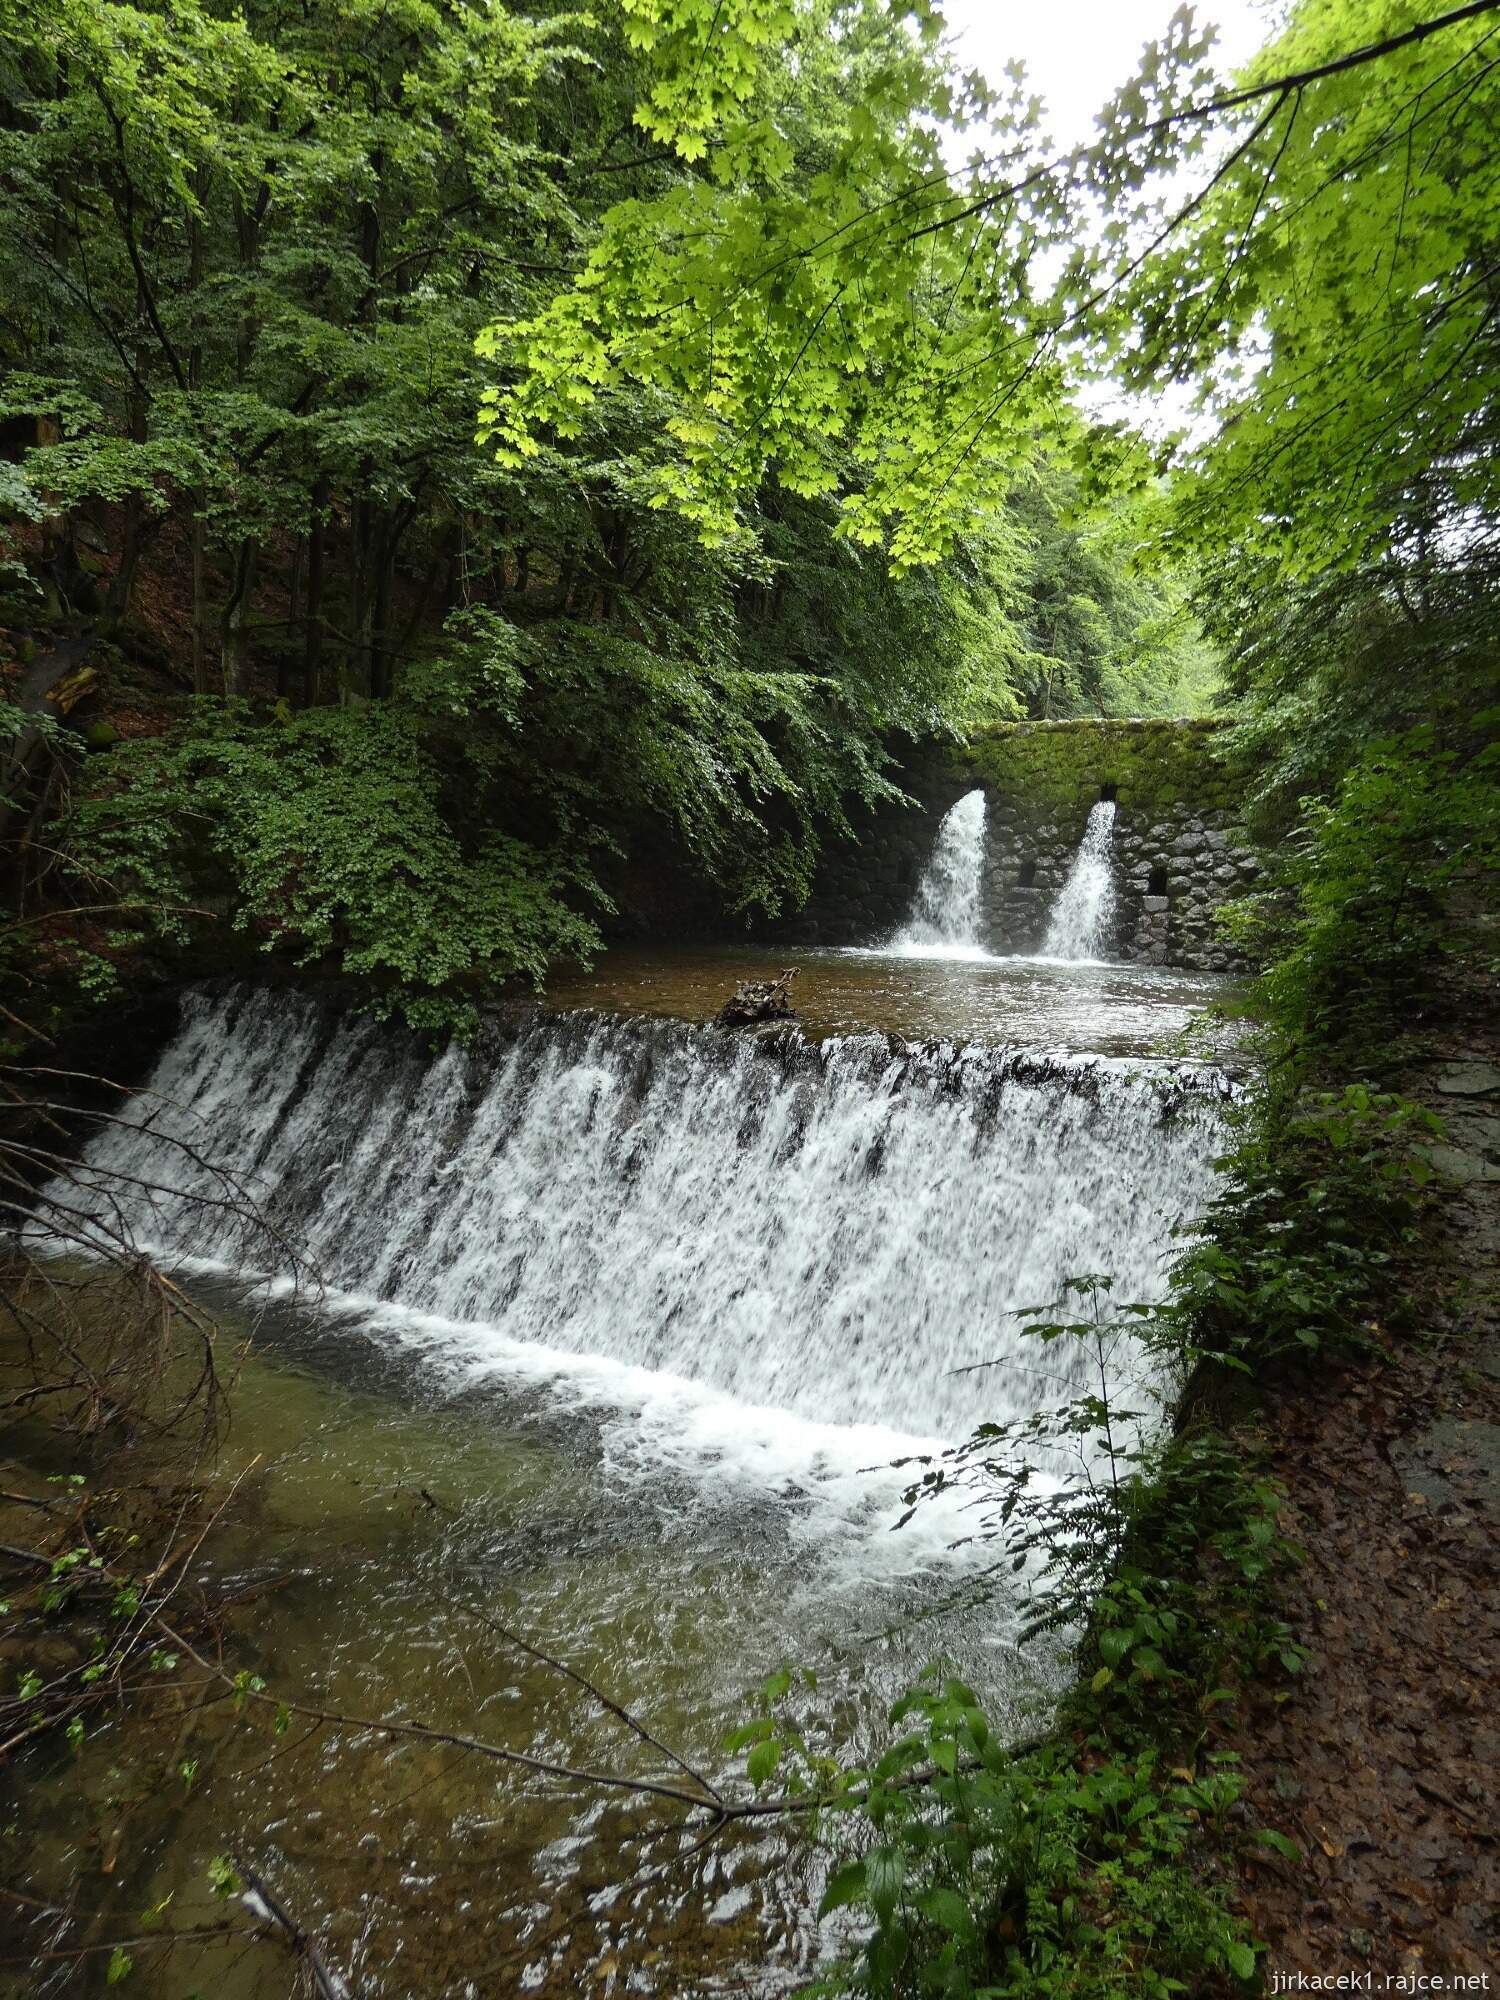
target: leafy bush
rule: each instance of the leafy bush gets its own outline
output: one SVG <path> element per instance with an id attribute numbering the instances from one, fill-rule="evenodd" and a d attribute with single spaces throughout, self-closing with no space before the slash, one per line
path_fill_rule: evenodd
<path id="1" fill-rule="evenodd" d="M 567 951 L 585 956 L 600 943 L 597 930 L 575 900 L 602 900 L 598 885 L 561 839 L 544 848 L 494 829 L 466 838 L 442 809 L 447 779 L 437 750 L 419 717 L 393 703 L 362 710 L 318 708 L 268 728 L 241 711 L 200 711 L 180 735 L 121 746 L 108 790 L 78 803 L 70 830 L 76 862 L 119 884 L 148 909 L 156 935 L 184 940 L 199 894 L 218 877 L 237 928 L 254 932 L 265 950 L 284 949 L 299 966 L 321 963 L 366 980 L 378 1011 L 398 1005 L 414 1025 L 462 1024 L 474 985 L 520 973 L 539 980 L 550 957 Z"/>
<path id="2" fill-rule="evenodd" d="M 811 1993 L 856 1989 L 883 1995 L 1098 1996 L 1098 2000 L 1159 2000 L 1209 1971 L 1252 1973 L 1255 1960 L 1219 1888 L 1198 1878 L 1189 1856 L 1196 1828 L 1204 1816 L 1223 1816 L 1239 1792 L 1231 1762 L 1208 1763 L 1203 1773 L 1165 1769 L 1154 1750 L 1089 1764 L 1060 1743 L 1020 1759 L 994 1737 L 972 1691 L 961 1682 L 935 1673 L 896 1704 L 890 1719 L 899 1740 L 824 1818 L 858 1810 L 867 1850 L 831 1875 L 821 1912 L 852 1905 L 868 1913 L 874 1924 L 859 1966 L 813 1986 Z"/>
<path id="3" fill-rule="evenodd" d="M 1448 747 L 1429 724 L 1369 742 L 1357 755 L 1328 799 L 1303 798 L 1299 825 L 1272 857 L 1271 887 L 1261 896 L 1227 908 L 1224 921 L 1241 943 L 1269 953 L 1271 960 L 1254 996 L 1256 1007 L 1276 1026 L 1283 1054 L 1294 1060 L 1381 1044 L 1402 1033 L 1433 987 L 1433 971 L 1446 958 L 1476 943 L 1476 933 L 1454 918 L 1454 899 L 1467 885 L 1482 893 L 1500 861 L 1499 708 L 1474 716 L 1463 748 Z"/>
<path id="4" fill-rule="evenodd" d="M 1175 1272 L 1170 1316 L 1199 1353 L 1242 1371 L 1367 1341 L 1382 1320 L 1401 1319 L 1406 1309 L 1391 1284 L 1391 1270 L 1401 1252 L 1413 1243 L 1436 1174 L 1424 1148 L 1444 1129 L 1438 1117 L 1406 1098 L 1353 1083 L 1338 1091 L 1299 1091 L 1284 1078 L 1242 1117 L 1238 1145 L 1222 1162 L 1223 1184 Z"/>

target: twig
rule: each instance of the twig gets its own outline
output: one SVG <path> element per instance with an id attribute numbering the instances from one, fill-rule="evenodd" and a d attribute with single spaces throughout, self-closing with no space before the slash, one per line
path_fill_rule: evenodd
<path id="1" fill-rule="evenodd" d="M 342 1977 L 331 1969 L 322 1955 L 314 1938 L 285 1908 L 272 1893 L 264 1880 L 240 1855 L 235 1854 L 235 1865 L 271 1921 L 282 1931 L 294 1953 L 304 1960 L 317 1991 L 327 2000 L 350 2000 L 350 1989 Z"/>
<path id="2" fill-rule="evenodd" d="M 574 1667 L 553 1657 L 534 1644 L 471 1604 L 462 1608 L 486 1627 L 536 1660 L 579 1685 L 603 1708 L 622 1722 L 641 1740 L 667 1758 L 722 1806 L 725 1802 L 717 1787 L 670 1746 L 658 1739 L 633 1715 Z"/>

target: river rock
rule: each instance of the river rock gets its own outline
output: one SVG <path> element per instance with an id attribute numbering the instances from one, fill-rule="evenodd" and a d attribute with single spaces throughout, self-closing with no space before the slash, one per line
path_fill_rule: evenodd
<path id="1" fill-rule="evenodd" d="M 1500 1093 L 1500 1067 L 1487 1061 L 1473 1060 L 1452 1063 L 1444 1066 L 1436 1075 L 1435 1082 L 1438 1092 L 1452 1096 L 1486 1096 Z"/>

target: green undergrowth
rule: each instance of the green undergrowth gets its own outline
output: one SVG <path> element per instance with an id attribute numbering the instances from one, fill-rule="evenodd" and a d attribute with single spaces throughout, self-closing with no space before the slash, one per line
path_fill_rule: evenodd
<path id="1" fill-rule="evenodd" d="M 994 1730 L 973 1690 L 936 1663 L 889 1713 L 890 1737 L 878 1758 L 855 1766 L 802 1728 L 797 1674 L 772 1676 L 758 1715 L 737 1734 L 753 1781 L 818 1796 L 817 1827 L 832 1856 L 823 1912 L 851 1912 L 864 1937 L 809 1993 L 1005 2000 L 1159 2000 L 1178 1992 L 1249 1990 L 1259 1982 L 1259 1945 L 1233 1904 L 1230 1866 L 1238 1849 L 1267 1846 L 1295 1865 L 1298 1849 L 1278 1829 L 1252 1824 L 1227 1725 L 1250 1686 L 1291 1700 L 1307 1655 L 1281 1611 L 1282 1585 L 1300 1558 L 1282 1525 L 1283 1494 L 1258 1456 L 1250 1423 L 1258 1379 L 1358 1349 L 1400 1318 L 1398 1263 L 1417 1238 L 1434 1176 L 1420 1149 L 1437 1125 L 1419 1106 L 1363 1085 L 1315 1092 L 1275 1067 L 1234 1121 L 1217 1199 L 1183 1244 L 1164 1303 L 1114 1304 L 1105 1277 L 1071 1279 L 1060 1308 L 1027 1316 L 1029 1334 L 1055 1351 L 1075 1390 L 1061 1406 L 1009 1425 L 988 1425 L 943 1457 L 913 1464 L 912 1507 L 958 1488 L 992 1557 L 987 1586 L 1021 1594 L 1020 1644 L 1057 1634 L 1075 1642 L 1076 1678 L 1041 1741 L 1018 1747 Z M 1157 1398 L 1120 1396 L 1117 1350 L 1128 1337 L 1149 1354 Z"/>

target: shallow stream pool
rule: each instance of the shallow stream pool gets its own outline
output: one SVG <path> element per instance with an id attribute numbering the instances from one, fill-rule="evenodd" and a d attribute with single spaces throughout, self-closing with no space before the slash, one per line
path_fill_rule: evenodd
<path id="1" fill-rule="evenodd" d="M 147 1095 L 89 1156 L 101 1203 L 133 1172 L 136 1232 L 219 1316 L 221 1366 L 236 1360 L 231 1431 L 208 1476 L 229 1501 L 196 1566 L 225 1611 L 225 1660 L 290 1697 L 352 1717 L 400 1716 L 574 1769 L 672 1777 L 674 1768 L 573 1681 L 524 1652 L 510 1633 L 573 1667 L 712 1781 L 743 1783 L 721 1745 L 767 1673 L 789 1662 L 817 1676 L 800 1705 L 813 1736 L 853 1752 L 878 1740 L 887 1704 L 931 1658 L 948 1659 L 980 1690 L 1002 1732 L 1028 1733 L 1066 1670 L 1057 1653 L 1015 1649 L 1016 1600 L 973 1601 L 973 1578 L 994 1551 L 961 1546 L 973 1523 L 955 1505 L 896 1528 L 909 1459 L 1065 1392 L 1016 1334 L 1015 1308 L 1043 1303 L 1070 1272 L 1120 1267 L 1134 1297 L 1158 1290 L 1174 1227 L 1207 1196 L 1224 1084 L 1167 1049 L 1217 987 L 1183 975 L 1030 961 L 726 950 L 610 956 L 598 972 L 553 983 L 544 1014 L 436 1061 L 418 1043 L 287 992 L 192 996 Z M 782 1994 L 839 1940 L 813 1920 L 826 1856 L 783 1826 L 739 1826 L 702 1843 L 702 1821 L 672 1802 L 518 1770 L 448 1745 L 271 1719 L 220 1700 L 186 1714 L 175 1700 L 12 1762 L 8 1884 L 95 1913 L 97 1936 L 120 1935 L 165 1898 L 175 1926 L 223 1920 L 206 1878 L 214 1855 L 245 1855 L 361 1996 Z M 137 1955 L 129 1989 L 157 2000 L 269 2000 L 288 1991 L 286 1953 L 241 1940 Z M 702 1028 L 734 982 L 795 963 L 809 1038 L 738 1040 Z M 263 1239 L 218 1213 L 178 1145 L 232 1164 L 307 1264 L 294 1282 Z M 35 1475 L 36 1439 L 20 1421 L 0 1439 L 0 1487 Z M 103 1991 L 103 1957 L 88 1971 L 40 1966 L 36 1992 Z"/>

